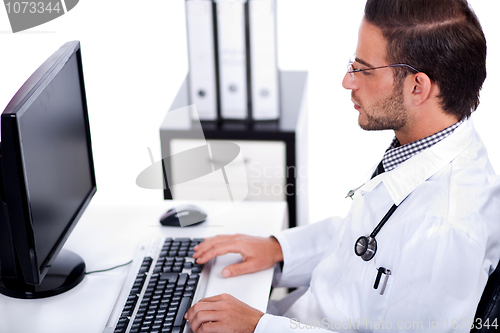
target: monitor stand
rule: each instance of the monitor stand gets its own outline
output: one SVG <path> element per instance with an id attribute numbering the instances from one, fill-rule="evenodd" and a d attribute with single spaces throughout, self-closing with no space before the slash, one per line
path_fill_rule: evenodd
<path id="1" fill-rule="evenodd" d="M 85 263 L 81 257 L 72 251 L 62 249 L 59 254 L 43 279 L 41 284 L 37 286 L 30 285 L 25 283 L 22 277 L 15 279 L 2 279 L 0 276 L 0 293 L 11 297 L 25 299 L 35 299 L 53 296 L 63 293 L 71 289 L 80 283 L 83 279 L 85 275 Z"/>

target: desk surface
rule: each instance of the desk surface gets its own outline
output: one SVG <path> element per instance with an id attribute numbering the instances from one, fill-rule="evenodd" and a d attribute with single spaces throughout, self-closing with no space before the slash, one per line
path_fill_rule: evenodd
<path id="1" fill-rule="evenodd" d="M 171 227 L 162 227 L 158 222 L 159 217 L 175 203 L 171 201 L 163 201 L 151 205 L 133 206 L 108 206 L 90 205 L 64 247 L 77 253 L 86 261 L 87 271 L 105 269 L 127 262 L 131 259 L 138 244 L 155 236 L 178 237 L 205 237 L 218 234 L 243 233 L 264 236 L 279 232 L 288 223 L 286 202 L 243 202 L 234 206 L 230 203 L 216 202 L 194 202 L 208 212 L 210 219 L 199 225 L 187 228 Z M 79 332 L 102 332 L 129 269 L 129 266 L 107 272 L 90 274 L 77 286 L 64 294 L 44 299 L 30 300 L 20 300 L 0 295 L 0 333 Z M 238 255 L 231 254 L 225 257 L 217 258 L 206 291 L 207 296 L 222 293 L 229 293 L 256 308 L 265 311 L 272 278 L 272 269 L 250 275 L 226 279 L 221 277 L 220 266 L 239 260 Z"/>

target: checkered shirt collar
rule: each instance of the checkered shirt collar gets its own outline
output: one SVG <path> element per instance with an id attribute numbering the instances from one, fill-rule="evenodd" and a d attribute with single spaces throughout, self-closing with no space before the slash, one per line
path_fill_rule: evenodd
<path id="1" fill-rule="evenodd" d="M 447 128 L 430 136 L 402 146 L 400 144 L 395 136 L 387 151 L 385 153 L 382 160 L 383 166 L 385 171 L 391 171 L 399 165 L 413 156 L 432 146 L 445 138 L 454 132 L 454 130 L 460 126 L 465 120 L 464 119 Z"/>

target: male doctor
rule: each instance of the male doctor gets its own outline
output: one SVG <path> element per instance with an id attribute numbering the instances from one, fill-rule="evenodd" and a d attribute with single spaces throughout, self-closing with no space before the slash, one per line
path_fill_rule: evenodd
<path id="1" fill-rule="evenodd" d="M 220 236 L 208 239 L 195 248 L 195 257 L 200 264 L 228 252 L 241 253 L 243 263 L 226 267 L 222 273 L 226 278 L 276 266 L 275 285 L 299 288 L 279 302 L 271 305 L 266 315 L 226 294 L 202 299 L 186 313 L 194 332 L 294 332 L 317 327 L 315 331 L 374 331 L 469 332 L 476 309 L 489 275 L 495 268 L 500 258 L 500 183 L 489 162 L 486 150 L 469 117 L 479 104 L 479 93 L 486 75 L 486 42 L 479 22 L 465 0 L 368 0 L 359 32 L 356 54 L 350 62 L 343 83 L 344 88 L 351 90 L 354 107 L 359 113 L 359 126 L 366 130 L 394 130 L 395 137 L 372 177 L 355 193 L 352 208 L 345 219 L 333 218 L 303 227 L 290 229 L 271 238 L 259 238 L 240 235 Z"/>

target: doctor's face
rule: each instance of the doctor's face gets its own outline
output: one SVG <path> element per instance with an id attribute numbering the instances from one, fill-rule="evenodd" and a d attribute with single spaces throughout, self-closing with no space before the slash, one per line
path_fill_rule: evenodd
<path id="1" fill-rule="evenodd" d="M 404 127 L 407 122 L 408 114 L 404 102 L 403 85 L 395 81 L 392 68 L 380 68 L 382 69 L 370 70 L 346 74 L 343 80 L 343 87 L 350 90 L 354 107 L 359 113 L 358 122 L 361 128 L 365 130 L 382 130 L 389 129 L 398 130 Z M 359 32 L 358 43 L 356 51 L 356 56 L 352 65 L 353 69 L 363 69 L 386 66 L 388 65 L 386 58 L 386 49 L 387 43 L 379 28 L 363 20 Z"/>

